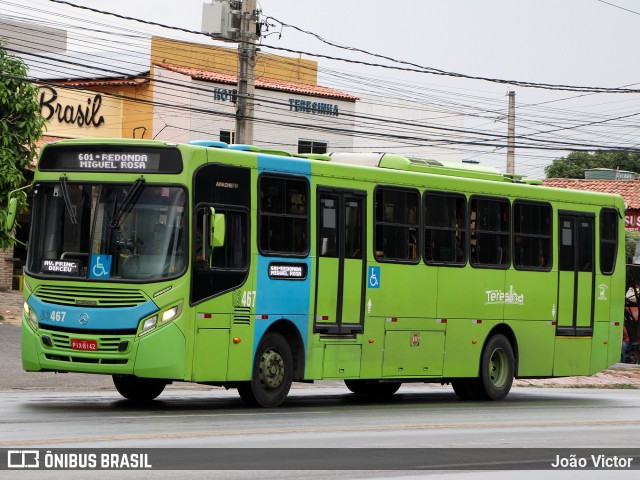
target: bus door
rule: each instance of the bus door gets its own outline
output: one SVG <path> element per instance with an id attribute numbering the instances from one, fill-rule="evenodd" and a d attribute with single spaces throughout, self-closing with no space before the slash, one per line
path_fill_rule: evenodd
<path id="1" fill-rule="evenodd" d="M 317 192 L 316 278 L 315 289 L 315 331 L 321 333 L 344 335 L 349 335 L 362 331 L 364 315 L 366 266 L 365 257 L 366 234 L 365 221 L 366 192 L 340 189 L 319 188 Z"/>
<path id="2" fill-rule="evenodd" d="M 595 214 L 559 212 L 559 266 L 557 335 L 566 336 L 589 336 L 593 335 L 595 285 L 595 273 L 594 230 Z"/>

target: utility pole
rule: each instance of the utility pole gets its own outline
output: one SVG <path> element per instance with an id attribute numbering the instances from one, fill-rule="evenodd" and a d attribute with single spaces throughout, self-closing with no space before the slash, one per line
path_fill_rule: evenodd
<path id="1" fill-rule="evenodd" d="M 506 174 L 515 174 L 515 91 L 509 91 L 507 95 L 509 96 L 508 115 L 508 127 L 507 150 L 507 157 Z"/>
<path id="2" fill-rule="evenodd" d="M 242 0 L 240 24 L 240 34 L 238 50 L 238 77 L 235 144 L 253 144 L 253 127 L 255 80 L 256 50 L 255 41 L 257 37 L 256 30 L 256 21 L 257 17 L 256 6 L 257 0 Z"/>

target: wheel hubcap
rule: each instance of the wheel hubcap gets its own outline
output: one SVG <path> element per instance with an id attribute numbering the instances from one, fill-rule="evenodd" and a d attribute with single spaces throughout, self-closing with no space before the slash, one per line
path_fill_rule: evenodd
<path id="1" fill-rule="evenodd" d="M 492 382 L 496 387 L 500 387 L 504 385 L 506 381 L 507 369 L 507 357 L 505 351 L 501 349 L 496 349 L 492 354 L 490 359 L 489 366 L 489 376 Z"/>
<path id="2" fill-rule="evenodd" d="M 285 371 L 285 367 L 283 359 L 279 352 L 269 349 L 263 353 L 260 363 L 260 379 L 262 384 L 269 389 L 275 389 L 281 384 L 284 378 Z"/>

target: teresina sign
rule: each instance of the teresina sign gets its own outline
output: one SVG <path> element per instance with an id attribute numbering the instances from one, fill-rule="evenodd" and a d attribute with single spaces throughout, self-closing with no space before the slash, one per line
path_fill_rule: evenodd
<path id="1" fill-rule="evenodd" d="M 308 101 L 304 100 L 290 98 L 289 101 L 290 107 L 290 111 L 302 112 L 320 115 L 337 116 L 339 115 L 338 104 L 332 104 Z"/>

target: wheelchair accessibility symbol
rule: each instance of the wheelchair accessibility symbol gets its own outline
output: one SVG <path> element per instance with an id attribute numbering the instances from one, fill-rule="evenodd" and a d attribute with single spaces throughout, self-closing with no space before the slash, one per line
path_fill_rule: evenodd
<path id="1" fill-rule="evenodd" d="M 380 288 L 380 267 L 374 267 L 376 266 L 369 268 L 368 285 L 369 288 Z"/>
<path id="2" fill-rule="evenodd" d="M 112 256 L 110 255 L 92 255 L 91 258 L 90 273 L 89 278 L 109 278 L 110 276 Z"/>

